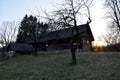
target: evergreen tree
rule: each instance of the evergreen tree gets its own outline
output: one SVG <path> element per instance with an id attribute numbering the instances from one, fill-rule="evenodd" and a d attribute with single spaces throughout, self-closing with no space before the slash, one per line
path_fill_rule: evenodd
<path id="1" fill-rule="evenodd" d="M 41 34 L 45 32 L 46 32 L 47 28 L 48 28 L 48 24 L 46 22 L 45 25 L 42 21 L 41 23 L 39 22 L 38 22 L 37 18 L 31 15 L 30 16 L 26 15 L 25 16 L 21 22 L 19 29 L 19 32 L 18 33 L 16 42 L 21 43 L 27 43 L 31 42 L 34 43 L 35 51 L 35 55 L 37 50 L 37 45 L 36 45 L 38 41 Z"/>
<path id="2" fill-rule="evenodd" d="M 16 42 L 21 43 L 27 43 L 25 42 L 29 40 L 29 37 L 28 37 L 30 33 L 29 29 L 28 29 L 31 24 L 29 23 L 31 22 L 28 16 L 29 15 L 25 15 L 25 16 L 21 22 L 18 33 Z M 32 16 L 31 15 L 31 17 L 32 17 Z"/>

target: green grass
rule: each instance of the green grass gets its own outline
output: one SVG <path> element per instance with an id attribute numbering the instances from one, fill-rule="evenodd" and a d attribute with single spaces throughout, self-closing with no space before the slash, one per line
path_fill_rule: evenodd
<path id="1" fill-rule="evenodd" d="M 43 55 L 34 56 L 32 55 L 24 55 L 11 58 L 5 61 L 0 61 L 0 80 L 43 80 L 43 78 L 47 78 L 49 80 L 86 80 L 120 80 L 120 54 L 117 52 L 112 53 L 112 52 L 102 52 L 100 53 L 87 53 L 77 54 L 77 65 L 71 65 L 70 63 L 71 58 L 70 54 L 55 54 L 47 55 L 49 54 Z"/>

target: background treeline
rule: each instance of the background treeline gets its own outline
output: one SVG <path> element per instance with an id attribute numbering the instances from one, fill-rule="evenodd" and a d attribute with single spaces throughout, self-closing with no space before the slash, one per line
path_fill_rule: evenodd
<path id="1" fill-rule="evenodd" d="M 115 43 L 117 44 L 113 44 L 105 46 L 95 46 L 93 47 L 93 51 L 101 52 L 104 51 L 120 51 L 120 43 Z"/>

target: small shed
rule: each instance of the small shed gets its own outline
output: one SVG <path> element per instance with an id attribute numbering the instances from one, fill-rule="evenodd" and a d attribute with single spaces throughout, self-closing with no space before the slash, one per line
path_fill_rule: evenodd
<path id="1" fill-rule="evenodd" d="M 32 53 L 34 50 L 33 46 L 28 44 L 20 43 L 11 43 L 8 45 L 8 49 L 6 50 L 10 51 L 14 51 L 15 53 L 28 54 Z"/>

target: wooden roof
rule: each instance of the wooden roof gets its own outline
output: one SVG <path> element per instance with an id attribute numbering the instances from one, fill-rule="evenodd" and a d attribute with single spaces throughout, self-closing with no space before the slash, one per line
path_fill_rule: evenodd
<path id="1" fill-rule="evenodd" d="M 72 29 L 74 28 L 70 27 L 72 28 L 61 29 L 63 30 L 58 30 L 53 32 L 49 32 L 42 34 L 39 38 L 39 42 L 44 42 L 54 40 L 58 40 L 62 39 L 71 38 L 72 36 Z M 78 32 L 80 35 L 81 37 L 83 35 L 88 36 L 91 41 L 94 41 L 94 38 L 90 28 L 89 24 L 84 24 L 76 27 L 78 27 Z M 76 35 L 76 33 L 73 34 Z"/>
<path id="2" fill-rule="evenodd" d="M 17 51 L 30 52 L 34 51 L 34 49 L 32 45 L 25 44 L 21 43 L 10 43 L 8 47 L 9 49 L 9 51 Z"/>

